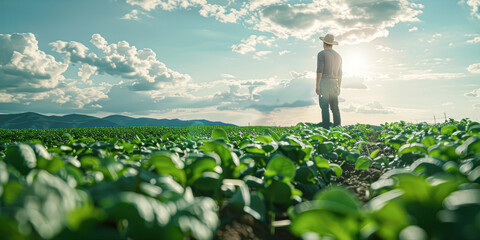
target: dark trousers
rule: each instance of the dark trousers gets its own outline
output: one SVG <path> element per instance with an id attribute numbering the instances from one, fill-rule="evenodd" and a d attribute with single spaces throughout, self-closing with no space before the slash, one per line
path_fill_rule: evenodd
<path id="1" fill-rule="evenodd" d="M 333 114 L 334 127 L 335 126 L 340 126 L 341 124 L 341 120 L 339 108 L 338 103 L 338 98 L 337 94 L 328 94 L 328 92 L 319 95 L 319 103 L 322 113 L 322 125 L 325 129 L 330 127 L 330 121 L 329 106 L 331 110 Z"/>

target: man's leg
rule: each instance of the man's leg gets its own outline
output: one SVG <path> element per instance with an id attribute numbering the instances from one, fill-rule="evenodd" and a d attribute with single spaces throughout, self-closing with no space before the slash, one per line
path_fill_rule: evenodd
<path id="1" fill-rule="evenodd" d="M 319 103 L 322 113 L 322 127 L 327 128 L 329 128 L 330 124 L 329 107 L 329 103 L 328 98 L 325 94 L 321 94 L 320 96 L 319 94 Z"/>
<path id="2" fill-rule="evenodd" d="M 338 96 L 334 95 L 332 95 L 331 97 L 330 95 L 329 101 L 330 107 L 332 111 L 333 116 L 334 126 L 340 126 L 341 124 L 341 120 L 339 108 L 338 103 Z"/>

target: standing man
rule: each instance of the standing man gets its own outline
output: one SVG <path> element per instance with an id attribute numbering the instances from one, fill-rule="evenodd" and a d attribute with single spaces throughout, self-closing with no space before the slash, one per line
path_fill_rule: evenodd
<path id="1" fill-rule="evenodd" d="M 323 46 L 324 50 L 318 53 L 317 60 L 316 92 L 319 97 L 319 103 L 322 113 L 322 125 L 325 129 L 330 127 L 329 105 L 333 115 L 334 126 L 341 126 L 341 119 L 338 104 L 338 97 L 340 93 L 340 88 L 342 77 L 342 58 L 337 52 L 333 50 L 333 45 L 338 45 L 338 42 L 334 41 L 334 37 L 332 34 L 328 34 L 324 37 L 319 37 L 323 42 Z"/>

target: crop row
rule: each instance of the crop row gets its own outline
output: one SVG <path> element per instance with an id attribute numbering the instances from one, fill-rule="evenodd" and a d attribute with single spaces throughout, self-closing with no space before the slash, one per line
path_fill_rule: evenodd
<path id="1" fill-rule="evenodd" d="M 15 142 L 8 140 L 0 147 L 0 235 L 12 239 L 181 239 L 192 237 L 198 239 L 219 238 L 218 232 L 240 216 L 248 216 L 274 236 L 276 232 L 286 228 L 294 236 L 344 239 L 476 239 L 480 234 L 480 124 L 469 120 L 447 122 L 441 125 L 394 123 L 377 127 L 360 124 L 328 130 L 302 123 L 290 128 L 178 128 L 152 129 L 150 134 L 141 134 L 127 128 L 113 129 L 72 129 L 67 135 L 59 129 L 51 132 L 43 129 L 44 136 L 31 137 L 35 130 L 24 130 L 26 140 Z M 370 186 L 370 199 L 363 205 L 353 193 L 337 185 L 338 178 L 343 176 L 346 165 L 353 165 L 359 171 L 376 168 L 386 172 Z M 4 140 L 11 132 L 1 130 Z M 45 139 L 49 136 L 61 136 L 62 139 Z M 121 130 L 125 131 L 128 136 L 122 139 Z"/>

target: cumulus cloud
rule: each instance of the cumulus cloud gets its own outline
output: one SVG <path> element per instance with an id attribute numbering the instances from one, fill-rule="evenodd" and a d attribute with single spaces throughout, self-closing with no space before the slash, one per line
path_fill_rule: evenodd
<path id="1" fill-rule="evenodd" d="M 427 40 L 428 43 L 432 43 L 439 40 L 442 36 L 442 34 L 440 33 L 437 33 L 433 34 L 429 40 Z"/>
<path id="2" fill-rule="evenodd" d="M 93 52 L 88 53 L 89 49 L 81 43 L 75 42 L 56 41 L 50 44 L 56 52 L 64 54 L 67 62 L 80 63 L 84 66 L 88 65 L 92 67 L 87 67 L 81 71 L 82 78 L 86 78 L 96 73 L 101 74 L 107 74 L 121 77 L 125 80 L 125 84 L 129 84 L 129 88 L 136 91 L 145 91 L 163 88 L 168 85 L 173 85 L 179 82 L 187 82 L 191 80 L 190 75 L 180 73 L 170 69 L 163 63 L 157 60 L 155 52 L 148 48 L 139 50 L 134 46 L 130 46 L 129 42 L 123 41 L 109 44 L 99 33 L 92 35 L 91 43 L 97 48 L 103 52 L 104 57 L 99 57 Z"/>
<path id="3" fill-rule="evenodd" d="M 255 53 L 253 57 L 254 59 L 261 60 L 266 58 L 266 55 L 270 54 L 273 51 L 259 51 Z"/>
<path id="4" fill-rule="evenodd" d="M 434 70 L 430 69 L 428 69 L 424 70 L 412 71 L 414 73 L 405 74 L 400 76 L 400 80 L 431 80 L 448 79 L 452 79 L 464 77 L 466 75 L 463 73 L 437 73 L 432 71 Z"/>
<path id="5" fill-rule="evenodd" d="M 224 73 L 224 74 L 219 75 L 223 78 L 229 78 L 227 79 L 235 78 L 235 76 L 233 75 Z"/>
<path id="6" fill-rule="evenodd" d="M 342 43 L 351 44 L 370 41 L 376 38 L 388 36 L 390 28 L 401 22 L 414 22 L 419 21 L 418 16 L 422 11 L 423 5 L 406 0 L 381 0 L 377 1 L 365 0 L 314 0 L 308 3 L 301 3 L 285 0 L 253 0 L 235 4 L 230 1 L 223 5 L 209 3 L 205 0 L 173 0 L 169 1 L 153 0 L 125 0 L 128 4 L 141 7 L 148 12 L 157 8 L 168 11 L 180 8 L 186 9 L 193 8 L 199 8 L 199 14 L 205 17 L 213 17 L 222 22 L 229 22 L 234 23 L 241 20 L 252 29 L 275 34 L 277 36 L 283 38 L 293 37 L 303 39 L 308 39 L 315 35 L 323 34 L 328 31 L 338 36 Z"/>
<path id="7" fill-rule="evenodd" d="M 395 112 L 391 110 L 385 108 L 377 101 L 375 101 L 370 103 L 364 104 L 351 104 L 345 107 L 339 109 L 343 112 L 350 112 L 368 114 L 392 114 Z"/>
<path id="8" fill-rule="evenodd" d="M 149 15 L 142 11 L 140 11 L 136 9 L 135 9 L 130 12 L 124 15 L 121 19 L 129 20 L 133 20 L 137 21 L 140 20 L 140 15 L 144 15 L 149 16 Z"/>
<path id="9" fill-rule="evenodd" d="M 80 79 L 84 82 L 86 82 L 92 75 L 97 74 L 98 67 L 87 64 L 84 63 L 79 69 L 78 76 L 82 78 Z M 92 84 L 91 80 L 89 83 L 90 84 Z"/>
<path id="10" fill-rule="evenodd" d="M 464 1 L 466 0 L 462 0 L 458 3 L 465 4 L 467 4 L 471 9 L 471 15 L 479 19 L 480 19 L 480 0 L 470 0 Z"/>
<path id="11" fill-rule="evenodd" d="M 236 52 L 241 54 L 245 54 L 249 52 L 253 52 L 256 51 L 256 46 L 259 45 L 271 46 L 272 44 L 275 40 L 274 38 L 268 38 L 264 36 L 251 35 L 250 37 L 246 39 L 242 39 L 240 44 L 231 46 L 233 52 Z"/>
<path id="12" fill-rule="evenodd" d="M 34 34 L 30 33 L 15 33 L 13 34 L 0 34 L 0 81 L 2 88 L 10 91 L 21 92 L 34 92 L 47 91 L 57 86 L 65 77 L 61 74 L 66 71 L 68 64 L 56 61 L 54 57 L 38 49 L 38 42 Z"/>
<path id="13" fill-rule="evenodd" d="M 419 29 L 417 27 L 413 27 L 408 30 L 410 32 L 416 31 Z"/>
<path id="14" fill-rule="evenodd" d="M 281 50 L 278 54 L 281 56 L 291 52 L 292 51 L 286 50 L 282 51 Z"/>
<path id="15" fill-rule="evenodd" d="M 138 6 L 142 8 L 147 11 L 150 11 L 156 8 L 159 8 L 163 10 L 170 11 L 179 8 L 187 9 L 188 8 L 196 7 L 200 8 L 199 14 L 205 17 L 214 17 L 221 22 L 226 22 L 235 23 L 241 17 L 247 14 L 247 9 L 245 8 L 236 9 L 216 4 L 211 4 L 206 1 L 208 0 L 171 0 L 167 1 L 155 0 L 126 0 L 127 3 L 133 6 Z"/>
<path id="16" fill-rule="evenodd" d="M 348 0 L 335 0 L 323 1 L 315 0 L 310 3 L 306 3 L 292 4 L 269 6 L 263 9 L 259 15 L 258 19 L 253 20 L 254 24 L 254 29 L 273 33 L 282 38 L 293 37 L 304 39 L 308 39 L 315 35 L 328 31 L 338 36 L 342 43 L 351 44 L 363 42 L 368 42 L 379 37 L 383 37 L 388 35 L 388 28 L 392 27 L 400 22 L 415 22 L 420 20 L 416 17 L 422 12 L 423 5 L 409 2 L 404 0 L 394 1 L 387 0 L 379 1 L 372 1 L 364 0 L 360 1 Z"/>
<path id="17" fill-rule="evenodd" d="M 468 40 L 466 42 L 471 44 L 480 43 L 480 36 L 477 36 L 473 38 L 474 39 Z"/>
<path id="18" fill-rule="evenodd" d="M 480 74 L 480 63 L 474 63 L 476 64 L 472 64 L 467 67 L 467 71 L 471 72 L 469 73 Z"/>
<path id="19" fill-rule="evenodd" d="M 480 97 L 480 88 L 478 89 L 476 89 L 471 92 L 465 93 L 464 96 L 469 97 Z"/>
<path id="20" fill-rule="evenodd" d="M 342 81 L 342 83 L 341 87 L 345 89 L 364 89 L 362 90 L 368 89 L 366 85 L 365 84 L 365 80 L 363 77 L 359 77 L 358 76 L 354 77 L 345 77 Z"/>
<path id="21" fill-rule="evenodd" d="M 447 107 L 452 106 L 455 104 L 452 102 L 446 102 L 440 105 Z"/>

